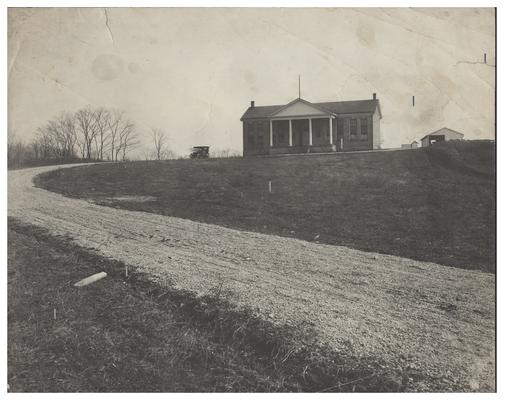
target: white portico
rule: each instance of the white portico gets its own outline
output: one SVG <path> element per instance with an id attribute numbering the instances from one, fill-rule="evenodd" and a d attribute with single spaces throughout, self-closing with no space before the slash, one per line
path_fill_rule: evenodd
<path id="1" fill-rule="evenodd" d="M 289 103 L 270 116 L 270 127 L 269 131 L 270 141 L 270 147 L 285 144 L 284 135 L 287 127 L 287 144 L 289 147 L 298 146 L 314 146 L 314 130 L 316 129 L 317 140 L 318 144 L 333 144 L 333 125 L 332 121 L 335 117 L 334 113 L 316 106 L 300 98 Z M 321 120 L 325 120 L 326 126 L 321 127 Z M 318 120 L 317 124 L 313 124 L 313 120 Z M 320 140 L 322 135 L 327 139 Z M 288 123 L 282 125 L 282 120 Z"/>

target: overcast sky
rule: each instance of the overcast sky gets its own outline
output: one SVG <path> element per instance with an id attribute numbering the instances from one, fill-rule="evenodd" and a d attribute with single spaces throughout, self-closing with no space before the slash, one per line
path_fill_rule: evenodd
<path id="1" fill-rule="evenodd" d="M 396 147 L 444 126 L 460 131 L 469 139 L 494 139 L 495 38 L 493 9 L 229 9 L 110 8 L 106 10 L 94 8 L 24 9 L 9 9 L 9 128 L 28 141 L 36 128 L 63 110 L 72 111 L 87 105 L 121 108 L 134 120 L 147 147 L 149 126 L 160 128 L 169 133 L 171 149 L 183 155 L 193 145 L 210 145 L 212 149 L 230 148 L 242 151 L 241 117 L 252 99 L 258 105 L 285 104 L 298 96 L 298 74 L 302 82 L 302 98 L 312 102 L 367 99 L 376 91 L 382 110 L 381 132 L 384 147 Z M 482 63 L 487 52 L 487 65 Z M 412 108 L 413 94 L 417 100 Z"/>

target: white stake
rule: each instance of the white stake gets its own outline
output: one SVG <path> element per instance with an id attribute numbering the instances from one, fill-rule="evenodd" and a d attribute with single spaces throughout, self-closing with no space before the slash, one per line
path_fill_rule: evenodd
<path id="1" fill-rule="evenodd" d="M 273 192 L 272 191 L 272 184 L 270 180 L 269 182 L 269 193 Z"/>
<path id="2" fill-rule="evenodd" d="M 125 277 L 128 278 L 128 267 L 129 266 L 125 265 Z"/>
<path id="3" fill-rule="evenodd" d="M 56 308 L 54 308 L 53 311 L 53 319 L 56 320 Z"/>

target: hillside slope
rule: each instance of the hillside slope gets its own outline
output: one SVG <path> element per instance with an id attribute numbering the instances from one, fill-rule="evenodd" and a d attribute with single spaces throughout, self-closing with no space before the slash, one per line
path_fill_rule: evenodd
<path id="1" fill-rule="evenodd" d="M 372 251 L 464 268 L 495 271 L 495 216 L 494 143 L 483 141 L 441 143 L 433 148 L 403 151 L 263 158 L 233 159 L 186 160 L 95 165 L 86 167 L 52 171 L 38 177 L 36 185 L 69 196 L 91 199 L 98 204 L 174 216 L 231 227 Z M 268 181 L 273 182 L 270 194 Z"/>
<path id="2" fill-rule="evenodd" d="M 369 378 L 390 376 L 398 385 L 409 385 L 405 390 L 420 391 L 493 391 L 495 382 L 495 275 L 489 273 L 461 269 L 399 257 L 267 234 L 245 231 L 168 216 L 101 206 L 84 200 L 70 198 L 32 186 L 34 177 L 57 166 L 9 171 L 9 191 L 8 214 L 21 224 L 28 224 L 34 229 L 42 228 L 54 238 L 65 238 L 80 248 L 106 259 L 113 259 L 128 267 L 128 275 L 144 274 L 149 281 L 161 286 L 163 292 L 173 290 L 204 300 L 205 296 L 214 293 L 240 312 L 249 310 L 254 317 L 280 327 L 293 334 L 295 343 L 310 351 L 314 341 L 332 349 L 340 356 L 350 357 L 372 367 L 375 373 Z M 65 251 L 69 265 L 81 259 L 78 253 Z M 350 364 L 337 361 L 335 366 L 347 368 Z M 306 368 L 294 372 L 303 379 Z M 124 276 L 126 272 L 121 268 L 114 273 Z M 244 333 L 240 326 L 229 331 Z M 44 269 L 44 265 L 35 263 L 35 267 Z M 315 372 L 312 365 L 307 370 Z"/>

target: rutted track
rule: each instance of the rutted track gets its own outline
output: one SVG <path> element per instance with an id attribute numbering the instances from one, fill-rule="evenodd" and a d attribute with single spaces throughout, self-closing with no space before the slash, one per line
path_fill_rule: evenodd
<path id="1" fill-rule="evenodd" d="M 338 350 L 351 352 L 358 356 L 378 356 L 391 365 L 409 365 L 436 379 L 444 379 L 463 390 L 494 390 L 494 317 L 494 275 L 477 271 L 459 269 L 392 256 L 364 252 L 343 247 L 306 242 L 295 239 L 242 231 L 171 217 L 99 206 L 84 200 L 72 199 L 34 187 L 31 181 L 36 174 L 58 167 L 42 167 L 9 172 L 8 214 L 22 221 L 45 227 L 54 234 L 70 236 L 81 246 L 95 249 L 100 254 L 137 267 L 159 282 L 203 294 L 220 286 L 231 293 L 231 298 L 236 305 L 254 308 L 266 319 L 295 326 L 309 323 L 319 334 L 321 340 L 329 343 Z M 421 385 L 420 390 L 430 389 Z"/>

